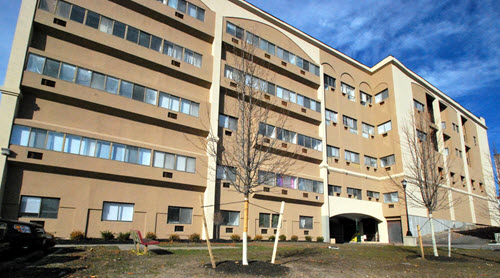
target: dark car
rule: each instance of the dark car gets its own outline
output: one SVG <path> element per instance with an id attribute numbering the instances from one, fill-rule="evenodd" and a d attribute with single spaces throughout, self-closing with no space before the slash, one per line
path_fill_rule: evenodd
<path id="1" fill-rule="evenodd" d="M 34 223 L 0 219 L 0 251 L 28 249 L 33 250 L 45 250 L 55 245 L 55 241 L 52 235 L 45 232 L 43 226 Z"/>

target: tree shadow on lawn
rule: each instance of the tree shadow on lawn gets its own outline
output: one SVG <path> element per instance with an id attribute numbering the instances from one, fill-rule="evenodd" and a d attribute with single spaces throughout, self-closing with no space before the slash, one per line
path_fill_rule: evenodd
<path id="1" fill-rule="evenodd" d="M 59 254 L 69 254 L 83 252 L 86 250 L 82 248 L 72 247 L 56 247 L 52 249 Z"/>
<path id="2" fill-rule="evenodd" d="M 34 268 L 24 269 L 20 271 L 15 272 L 9 271 L 6 273 L 1 273 L 6 275 L 5 277 L 13 278 L 22 277 L 39 277 L 48 278 L 68 276 L 80 270 L 84 269 L 83 267 L 79 268 L 70 268 L 66 267 L 56 268 L 47 268 L 44 267 L 40 268 Z"/>
<path id="3" fill-rule="evenodd" d="M 80 256 L 67 256 L 64 255 L 60 256 L 53 256 L 47 257 L 41 261 L 35 264 L 38 266 L 40 266 L 52 264 L 65 264 L 73 261 L 78 260 L 82 257 Z"/>
<path id="4" fill-rule="evenodd" d="M 281 259 L 291 259 L 284 262 L 281 264 L 285 264 L 294 262 L 302 260 L 309 256 L 312 256 L 320 253 L 320 251 L 316 249 L 310 248 L 303 248 L 305 249 L 301 249 L 286 251 L 279 255 L 280 260 Z"/>
<path id="5" fill-rule="evenodd" d="M 161 249 L 151 249 L 153 250 L 148 250 L 148 252 L 154 253 L 156 255 L 171 255 L 175 253 L 172 252 L 167 250 Z"/>
<path id="6" fill-rule="evenodd" d="M 470 255 L 455 251 L 452 250 L 452 253 L 455 254 L 465 257 L 470 258 L 481 260 L 494 263 L 500 264 L 500 260 L 494 260 L 485 258 L 472 255 Z"/>

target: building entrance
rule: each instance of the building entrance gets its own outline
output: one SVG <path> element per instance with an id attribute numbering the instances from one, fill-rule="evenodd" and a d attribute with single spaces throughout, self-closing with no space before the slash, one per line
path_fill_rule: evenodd
<path id="1" fill-rule="evenodd" d="M 335 238 L 336 243 L 362 242 L 367 241 L 379 242 L 378 228 L 378 224 L 381 222 L 371 216 L 360 214 L 342 214 L 330 218 L 330 238 Z"/>

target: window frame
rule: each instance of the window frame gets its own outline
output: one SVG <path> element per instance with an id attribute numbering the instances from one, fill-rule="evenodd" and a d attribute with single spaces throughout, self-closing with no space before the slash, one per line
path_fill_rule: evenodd
<path id="1" fill-rule="evenodd" d="M 193 208 L 191 207 L 171 206 L 168 206 L 167 211 L 167 224 L 186 225 L 191 225 L 193 221 Z M 183 209 L 184 210 L 189 210 L 190 212 L 189 222 L 181 222 L 183 221 L 181 218 Z M 178 209 L 178 216 L 177 216 L 179 220 L 177 221 L 176 221 L 170 217 L 173 217 L 170 209 Z"/>
<path id="2" fill-rule="evenodd" d="M 101 221 L 121 222 L 133 222 L 135 211 L 135 203 L 116 202 L 110 201 L 103 201 L 101 217 Z M 116 205 L 118 206 L 117 211 L 117 216 L 116 220 L 108 219 L 104 219 L 104 215 L 105 209 L 106 204 L 111 205 Z M 125 205 L 131 205 L 132 207 L 132 219 L 130 220 L 123 220 L 119 219 L 120 213 L 120 208 Z"/>
<path id="3" fill-rule="evenodd" d="M 60 198 L 50 197 L 37 196 L 27 195 L 21 195 L 19 206 L 18 217 L 34 218 L 53 219 L 57 219 L 58 217 L 60 205 Z M 23 207 L 23 199 L 26 199 L 24 198 L 40 199 L 37 215 L 32 215 L 36 213 L 31 213 L 24 211 L 22 211 Z M 55 217 L 51 217 L 43 216 L 42 215 L 48 212 L 41 211 L 43 210 L 43 206 L 44 200 L 46 201 L 50 200 L 52 201 L 56 201 L 57 199 L 57 210 L 55 213 Z"/>

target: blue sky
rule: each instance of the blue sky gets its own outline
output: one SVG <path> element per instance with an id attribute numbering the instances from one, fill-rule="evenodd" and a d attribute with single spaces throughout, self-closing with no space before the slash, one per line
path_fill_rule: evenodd
<path id="1" fill-rule="evenodd" d="M 368 66 L 372 66 L 387 56 L 392 55 L 475 114 L 484 117 L 489 128 L 488 133 L 490 142 L 500 151 L 500 120 L 498 116 L 500 89 L 500 1 L 489 0 L 475 1 L 379 1 L 365 1 L 319 0 L 313 1 L 281 0 L 250 0 L 249 2 L 333 47 Z M 0 34 L 3 40 L 0 46 L 0 84 L 4 84 L 4 78 L 19 8 L 21 1 L 0 0 Z"/>

